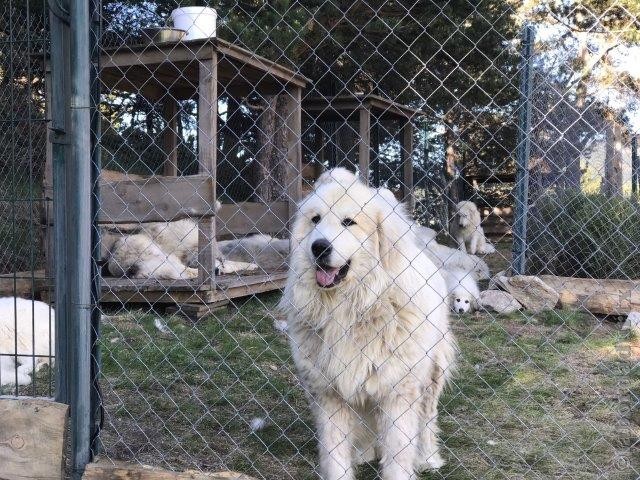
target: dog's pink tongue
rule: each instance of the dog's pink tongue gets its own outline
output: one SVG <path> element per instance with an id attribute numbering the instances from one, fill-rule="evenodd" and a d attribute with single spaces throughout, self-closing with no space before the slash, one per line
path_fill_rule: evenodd
<path id="1" fill-rule="evenodd" d="M 325 287 L 331 285 L 334 281 L 339 271 L 339 268 L 330 268 L 325 270 L 323 269 L 316 269 L 316 277 L 317 283 L 321 286 Z"/>

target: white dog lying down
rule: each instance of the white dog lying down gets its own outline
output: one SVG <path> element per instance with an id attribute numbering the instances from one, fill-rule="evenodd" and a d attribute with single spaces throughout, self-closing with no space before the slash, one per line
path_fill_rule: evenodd
<path id="1" fill-rule="evenodd" d="M 171 279 L 190 279 L 197 278 L 198 254 L 198 227 L 196 222 L 190 219 L 185 219 L 172 222 L 142 224 L 136 234 L 114 236 L 111 244 L 107 241 L 107 263 L 110 274 L 117 277 Z M 215 257 L 217 274 L 224 274 L 242 271 L 250 271 L 260 269 L 264 271 L 282 268 L 285 264 L 289 249 L 289 241 L 278 239 L 265 235 L 256 235 L 238 239 L 216 242 L 217 251 Z"/>
<path id="2" fill-rule="evenodd" d="M 467 243 L 469 253 L 474 254 L 489 254 L 495 252 L 495 248 L 487 241 L 481 224 L 481 218 L 480 213 L 475 203 L 468 201 L 462 201 L 457 204 L 456 213 L 451 223 L 450 230 L 452 235 L 458 243 L 459 247 L 463 252 L 467 252 Z"/>
<path id="3" fill-rule="evenodd" d="M 451 270 L 459 270 L 472 273 L 475 280 L 484 280 L 490 278 L 490 271 L 488 266 L 485 261 L 478 257 L 456 249 L 437 243 L 435 239 L 435 231 L 426 227 L 419 226 L 415 226 L 414 230 L 419 243 L 424 249 L 424 253 L 440 268 Z"/>
<path id="4" fill-rule="evenodd" d="M 293 356 L 302 381 L 310 397 L 318 433 L 320 457 L 320 477 L 326 480 L 354 480 L 354 464 L 380 457 L 383 480 L 407 480 L 416 478 L 414 471 L 442 466 L 437 439 L 437 402 L 451 370 L 456 345 L 449 329 L 448 308 L 443 300 L 448 293 L 446 284 L 437 267 L 421 250 L 411 228 L 411 221 L 401 206 L 388 200 L 388 194 L 369 188 L 345 169 L 335 169 L 323 174 L 316 183 L 314 191 L 303 200 L 293 225 L 289 275 L 281 304 L 287 315 Z"/>
<path id="5" fill-rule="evenodd" d="M 44 365 L 48 364 L 55 351 L 55 324 L 54 311 L 46 303 L 15 297 L 2 297 L 0 303 L 0 386 L 13 385 L 16 381 L 16 357 L 6 355 L 17 355 L 17 385 L 27 385 L 31 383 L 30 375 L 35 367 L 36 372 Z"/>
<path id="6" fill-rule="evenodd" d="M 458 313 L 469 313 L 474 311 L 478 308 L 478 304 L 480 297 L 480 291 L 477 283 L 473 276 L 470 272 L 464 270 L 456 269 L 451 270 L 443 269 L 442 273 L 447 283 L 449 294 L 448 298 L 450 306 L 453 312 Z"/>

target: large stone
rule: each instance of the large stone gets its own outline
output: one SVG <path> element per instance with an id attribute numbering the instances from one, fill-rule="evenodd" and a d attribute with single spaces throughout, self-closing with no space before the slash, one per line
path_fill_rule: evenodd
<path id="1" fill-rule="evenodd" d="M 485 290 L 480 293 L 480 297 L 479 304 L 486 310 L 504 314 L 512 313 L 521 309 L 522 305 L 508 292 L 500 290 Z"/>
<path id="2" fill-rule="evenodd" d="M 503 270 L 497 273 L 498 274 L 493 275 L 489 281 L 487 289 L 490 290 L 496 290 L 503 289 L 503 288 L 500 284 L 499 278 L 503 277 L 507 277 L 507 271 Z"/>
<path id="3" fill-rule="evenodd" d="M 558 292 L 546 284 L 539 278 L 535 276 L 516 275 L 511 277 L 502 276 L 497 279 L 497 284 L 502 288 L 513 295 L 514 298 L 528 310 L 535 312 L 554 309 L 557 304 L 559 299 Z"/>

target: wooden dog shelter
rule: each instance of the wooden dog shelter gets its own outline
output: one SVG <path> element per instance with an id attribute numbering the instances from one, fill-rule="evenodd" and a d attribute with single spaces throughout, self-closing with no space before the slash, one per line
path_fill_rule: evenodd
<path id="1" fill-rule="evenodd" d="M 373 94 L 306 97 L 303 102 L 303 124 L 314 126 L 315 144 L 312 148 L 316 160 L 315 165 L 307 164 L 304 170 L 308 176 L 317 177 L 326 161 L 327 132 L 321 127 L 328 122 L 356 122 L 358 145 L 357 158 L 359 172 L 364 181 L 379 187 L 379 145 L 372 141 L 374 128 L 386 121 L 400 122 L 399 142 L 402 167 L 402 186 L 399 194 L 400 200 L 406 203 L 410 211 L 414 208 L 414 185 L 412 156 L 414 148 L 413 141 L 415 127 L 413 121 L 426 115 L 424 111 L 407 106 Z M 333 166 L 329 160 L 329 167 Z"/>
<path id="2" fill-rule="evenodd" d="M 162 147 L 164 154 L 163 174 L 143 178 L 125 175 L 120 179 L 101 178 L 98 224 L 113 226 L 151 222 L 167 222 L 189 217 L 197 219 L 199 232 L 198 261 L 198 281 L 119 278 L 102 277 L 102 302 L 150 302 L 210 305 L 225 302 L 231 298 L 282 288 L 286 273 L 282 271 L 242 275 L 215 275 L 214 245 L 218 237 L 239 237 L 251 233 L 284 234 L 302 193 L 301 168 L 301 97 L 308 80 L 287 68 L 218 38 L 204 40 L 125 46 L 101 52 L 99 79 L 103 93 L 132 93 L 143 95 L 148 101 L 161 106 L 166 127 L 162 135 Z M 241 99 L 250 94 L 286 96 L 285 135 L 286 158 L 282 158 L 286 180 L 286 200 L 264 203 L 249 201 L 223 205 L 220 211 L 215 215 L 218 142 L 218 101 L 222 94 Z M 177 101 L 197 100 L 197 174 L 178 177 Z M 48 241 L 48 258 L 53 259 L 52 241 Z M 44 188 L 51 188 L 51 177 Z"/>

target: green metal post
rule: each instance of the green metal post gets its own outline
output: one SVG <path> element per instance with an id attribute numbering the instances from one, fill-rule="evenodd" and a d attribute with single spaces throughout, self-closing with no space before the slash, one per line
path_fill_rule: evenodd
<path id="1" fill-rule="evenodd" d="M 515 208 L 513 234 L 513 259 L 512 270 L 517 274 L 524 274 L 526 269 L 527 231 L 528 202 L 529 190 L 529 161 L 531 146 L 531 103 L 532 81 L 532 60 L 534 37 L 534 28 L 530 25 L 526 25 L 523 34 L 520 95 L 518 139 L 516 165 Z"/>
<path id="2" fill-rule="evenodd" d="M 91 390 L 90 326 L 91 297 L 91 160 L 90 116 L 91 98 L 90 94 L 89 5 L 88 0 L 50 0 L 51 21 L 52 119 L 54 206 L 55 269 L 57 337 L 56 347 L 57 383 L 56 399 L 71 406 L 71 479 L 80 479 L 90 458 Z"/>

